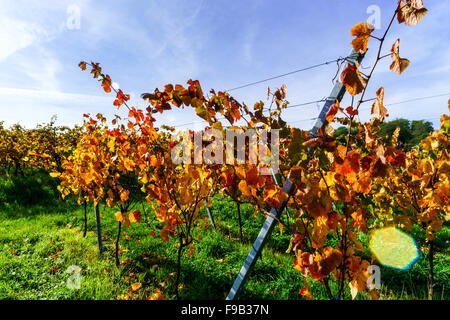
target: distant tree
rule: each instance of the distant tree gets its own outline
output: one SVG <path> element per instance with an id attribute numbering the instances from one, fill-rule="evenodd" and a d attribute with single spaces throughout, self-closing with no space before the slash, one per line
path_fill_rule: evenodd
<path id="1" fill-rule="evenodd" d="M 400 131 L 398 141 L 399 146 L 407 150 L 409 150 L 420 143 L 422 139 L 426 138 L 430 132 L 434 130 L 431 122 L 423 120 L 416 120 L 410 121 L 406 119 L 401 118 L 388 122 L 380 123 L 380 136 L 387 141 L 390 140 L 397 127 L 400 127 Z M 343 126 L 336 128 L 334 136 L 339 144 L 345 144 L 348 133 L 348 128 Z"/>
<path id="2" fill-rule="evenodd" d="M 344 126 L 341 126 L 336 129 L 333 135 L 336 140 L 339 144 L 344 145 L 346 144 L 346 140 L 348 135 L 348 128 Z M 358 130 L 356 127 L 352 128 L 352 134 L 357 134 Z"/>
<path id="3" fill-rule="evenodd" d="M 406 119 L 397 119 L 389 122 L 381 123 L 380 128 L 380 136 L 390 140 L 392 136 L 397 127 L 400 127 L 400 131 L 398 139 L 400 146 L 406 147 L 406 146 L 413 136 L 412 137 L 410 126 L 410 121 Z"/>
<path id="4" fill-rule="evenodd" d="M 427 121 L 421 120 L 415 121 L 417 120 L 413 120 L 410 125 L 411 129 L 412 138 L 409 140 L 408 145 L 407 144 L 408 149 L 419 144 L 421 140 L 427 137 L 429 133 L 433 131 L 434 129 L 432 123 Z"/>
<path id="5" fill-rule="evenodd" d="M 348 128 L 344 126 L 341 126 L 336 129 L 334 133 L 334 136 L 338 143 L 345 144 L 346 139 L 345 141 L 347 134 L 348 136 Z"/>

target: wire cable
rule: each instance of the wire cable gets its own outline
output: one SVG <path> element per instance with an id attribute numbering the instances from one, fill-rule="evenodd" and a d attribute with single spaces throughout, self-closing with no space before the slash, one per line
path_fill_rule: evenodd
<path id="1" fill-rule="evenodd" d="M 384 106 L 393 106 L 410 102 L 430 99 L 440 97 L 446 96 L 450 96 L 450 92 L 446 93 L 429 96 L 423 97 L 419 97 L 387 104 Z M 286 109 L 290 108 L 301 107 L 318 103 L 328 100 L 323 98 L 323 99 L 308 102 L 291 105 L 287 105 Z M 195 121 L 178 125 L 174 126 L 175 127 L 179 127 L 188 125 L 193 124 L 205 122 L 207 122 L 203 120 L 199 120 L 201 121 Z M 288 122 L 293 123 L 303 121 L 309 121 L 318 119 L 317 116 L 316 118 L 308 119 L 302 119 L 291 121 Z M 361 108 L 361 110 L 367 110 L 371 108 L 369 107 L 364 107 L 366 108 Z M 222 120 L 226 118 L 224 118 L 218 118 L 218 120 Z M 265 108 L 264 110 L 268 110 L 268 107 L 267 109 Z"/>
<path id="2" fill-rule="evenodd" d="M 405 103 L 410 102 L 418 101 L 423 100 L 435 98 L 439 97 L 446 96 L 450 95 L 450 92 L 447 93 L 439 94 L 431 96 L 422 97 L 416 98 L 411 99 L 397 102 L 389 104 L 386 104 L 386 106 L 391 106 Z"/>
<path id="3" fill-rule="evenodd" d="M 265 82 L 283 77 L 297 73 L 309 70 L 330 64 L 335 62 L 339 62 L 345 58 L 340 58 L 333 60 L 324 62 L 324 63 L 314 65 L 300 69 L 296 70 L 286 73 L 268 78 L 261 80 L 253 82 L 236 87 L 226 90 L 224 91 L 228 92 L 244 88 L 258 84 Z"/>
<path id="4" fill-rule="evenodd" d="M 450 92 L 446 93 L 440 94 L 438 94 L 430 96 L 413 98 L 413 99 L 404 100 L 384 105 L 387 107 L 403 104 L 405 103 L 417 101 L 431 99 L 439 97 L 448 96 L 450 96 Z M 308 119 L 301 119 L 287 122 L 292 123 L 304 121 L 309 121 L 318 119 L 317 116 L 316 118 Z M 291 107 L 295 107 L 302 106 L 314 103 L 312 102 L 308 103 L 305 103 L 288 106 L 288 108 Z M 360 109 L 361 110 L 368 110 L 371 108 L 369 107 L 365 107 Z M 425 120 L 435 120 L 440 118 L 433 118 L 431 119 L 422 119 Z M 327 99 L 321 99 L 323 100 L 318 100 L 317 102 L 325 101 Z"/>

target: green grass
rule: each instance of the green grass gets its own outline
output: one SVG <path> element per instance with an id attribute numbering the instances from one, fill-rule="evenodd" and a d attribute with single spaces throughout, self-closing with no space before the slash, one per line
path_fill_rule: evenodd
<path id="1" fill-rule="evenodd" d="M 123 263 L 117 268 L 114 261 L 114 243 L 118 227 L 114 217 L 115 210 L 101 206 L 103 242 L 105 251 L 101 258 L 98 253 L 93 207 L 88 207 L 88 234 L 83 238 L 83 227 L 84 211 L 72 201 L 56 200 L 53 193 L 54 186 L 50 185 L 49 189 L 32 204 L 20 205 L 24 198 L 0 204 L 0 299 L 116 299 L 121 295 L 127 295 L 132 284 L 138 282 L 142 283 L 142 288 L 128 296 L 133 299 L 148 299 L 158 288 L 170 299 L 174 299 L 174 282 L 176 267 L 176 238 L 163 243 L 158 235 L 154 238 L 150 236 L 150 231 L 159 232 L 156 228 L 157 221 L 146 215 L 140 224 L 132 224 L 130 228 L 122 228 L 120 258 Z M 182 263 L 181 282 L 183 286 L 180 292 L 181 299 L 224 299 L 232 285 L 264 221 L 264 217 L 258 213 L 255 218 L 251 206 L 243 205 L 242 210 L 244 237 L 242 244 L 239 240 L 239 228 L 235 203 L 217 198 L 213 202 L 213 211 L 218 231 L 212 229 L 204 209 L 201 210 L 198 231 L 193 237 L 201 236 L 201 241 L 195 241 L 196 252 L 192 259 L 183 254 Z M 293 268 L 294 257 L 285 253 L 290 238 L 276 227 L 241 294 L 239 299 L 303 299 L 298 293 L 303 286 L 303 276 Z M 418 263 L 407 272 L 381 267 L 382 299 L 425 299 L 427 295 L 427 281 L 428 267 L 426 250 Z M 437 242 L 441 248 L 436 256 L 435 269 L 435 299 L 450 299 L 450 264 L 448 252 L 450 229 L 447 225 L 438 235 Z M 71 274 L 65 271 L 72 265 L 80 266 L 81 270 L 81 288 L 77 290 L 68 289 L 66 283 Z M 310 281 L 311 291 L 316 298 L 327 299 L 324 288 L 318 282 Z M 413 229 L 412 234 L 421 243 L 424 236 L 418 229 Z M 0 196 L 8 188 L 16 188 L 15 184 L 0 188 Z M 366 244 L 369 238 L 365 235 L 359 235 L 359 240 Z M 367 251 L 361 255 L 370 260 L 371 253 Z M 365 294 L 358 294 L 357 299 L 365 299 Z M 347 288 L 345 298 L 351 298 Z M 34 178 L 47 179 L 38 175 Z M 136 209 L 142 209 L 142 203 Z M 0 185 L 7 185 L 3 180 Z"/>
<path id="2" fill-rule="evenodd" d="M 169 298 L 174 299 L 174 277 L 173 273 L 176 269 L 176 256 L 175 239 L 164 244 L 158 237 L 154 238 L 149 235 L 151 229 L 145 223 L 134 224 L 122 234 L 120 260 L 127 262 L 118 267 L 114 264 L 113 248 L 117 230 L 117 223 L 114 219 L 114 210 L 107 208 L 102 210 L 102 229 L 105 252 L 102 258 L 98 254 L 93 208 L 89 208 L 88 235 L 83 239 L 82 225 L 83 211 L 80 207 L 64 213 L 32 210 L 33 214 L 28 216 L 21 214 L 15 219 L 2 211 L 0 230 L 0 299 L 115 299 L 120 295 L 128 293 L 130 285 L 140 281 L 143 285 L 138 298 L 147 298 L 159 287 Z M 226 237 L 210 228 L 207 220 L 203 220 L 202 240 L 196 243 L 196 254 L 191 259 L 183 255 L 181 281 L 185 287 L 181 290 L 181 298 L 198 299 L 223 299 L 228 292 L 250 249 L 250 244 L 241 244 Z M 253 299 L 299 299 L 298 291 L 302 283 L 302 276 L 292 268 L 293 257 L 278 253 L 268 247 L 256 265 L 254 272 L 242 294 L 242 298 Z M 66 282 L 70 275 L 66 271 L 71 264 L 82 268 L 81 290 L 71 290 L 67 288 Z"/>

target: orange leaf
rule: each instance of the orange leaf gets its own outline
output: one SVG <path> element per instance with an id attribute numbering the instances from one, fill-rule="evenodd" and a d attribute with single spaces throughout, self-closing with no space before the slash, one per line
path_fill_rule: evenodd
<path id="1" fill-rule="evenodd" d="M 389 115 L 386 108 L 385 108 L 383 104 L 384 96 L 384 87 L 382 87 L 377 90 L 376 95 L 377 93 L 377 97 L 373 105 L 372 104 L 371 114 L 374 114 L 376 118 L 380 120 L 380 121 L 384 121 L 385 117 Z"/>
<path id="2" fill-rule="evenodd" d="M 151 296 L 151 297 L 147 299 L 150 300 L 165 300 L 166 298 L 166 297 L 158 287 Z"/>
<path id="3" fill-rule="evenodd" d="M 332 247 L 328 247 L 324 249 L 324 253 L 325 257 L 320 261 L 320 271 L 323 275 L 327 275 L 329 274 L 341 263 L 342 259 L 342 254 L 339 250 L 331 248 Z"/>
<path id="4" fill-rule="evenodd" d="M 314 300 L 314 299 L 311 293 L 308 289 L 304 288 L 300 290 L 299 294 L 303 296 L 307 299 L 310 300 Z"/>
<path id="5" fill-rule="evenodd" d="M 333 104 L 330 108 L 326 115 L 326 120 L 328 123 L 332 123 L 338 111 L 342 111 L 342 110 L 339 105 L 339 101 L 337 100 L 336 99 L 336 103 Z"/>
<path id="6" fill-rule="evenodd" d="M 366 194 L 370 192 L 371 188 L 372 179 L 369 172 L 365 172 L 361 174 L 355 183 L 352 187 L 355 192 L 360 193 L 364 193 Z"/>
<path id="7" fill-rule="evenodd" d="M 284 226 L 281 222 L 279 225 L 280 233 L 281 236 L 283 234 L 283 230 Z"/>
<path id="8" fill-rule="evenodd" d="M 251 197 L 251 191 L 247 184 L 245 180 L 241 180 L 239 183 L 238 187 L 240 191 L 241 191 L 243 195 L 247 197 Z"/>
<path id="9" fill-rule="evenodd" d="M 346 154 L 347 152 L 347 148 L 345 146 L 339 145 L 337 147 L 338 154 L 340 158 L 345 159 Z"/>
<path id="10" fill-rule="evenodd" d="M 345 176 L 351 173 L 355 173 L 359 172 L 359 167 L 360 169 L 359 162 L 359 153 L 354 151 L 350 151 L 345 157 L 344 161 L 342 165 L 340 165 L 336 162 L 335 164 L 336 168 L 336 172 L 344 176 Z"/>
<path id="11" fill-rule="evenodd" d="M 342 72 L 338 81 L 343 84 L 346 88 L 350 95 L 354 96 L 362 92 L 364 88 L 367 81 L 361 76 L 359 71 L 356 65 L 351 65 L 353 64 L 348 63 L 346 67 Z"/>
<path id="12" fill-rule="evenodd" d="M 134 167 L 135 164 L 134 163 L 132 160 L 127 158 L 127 159 L 124 160 L 124 166 L 128 171 L 132 171 Z"/>
<path id="13" fill-rule="evenodd" d="M 350 225 L 356 227 L 356 229 L 360 231 L 365 233 L 366 231 L 366 221 L 364 218 L 363 213 L 363 209 L 361 208 L 351 214 L 351 216 L 353 219 L 353 220 Z"/>
<path id="14" fill-rule="evenodd" d="M 128 190 L 124 190 L 120 193 L 120 197 L 122 201 L 127 201 L 129 199 L 129 195 L 130 191 Z"/>
<path id="15" fill-rule="evenodd" d="M 141 219 L 141 215 L 142 216 L 139 210 L 134 210 L 134 211 L 129 213 L 129 218 L 130 222 L 135 222 L 140 223 Z"/>
<path id="16" fill-rule="evenodd" d="M 90 73 L 94 75 L 94 78 L 98 78 L 98 77 L 100 74 L 102 69 L 99 65 L 99 63 L 97 63 L 91 62 L 92 68 L 91 72 Z"/>
<path id="17" fill-rule="evenodd" d="M 86 62 L 82 61 L 81 61 L 78 65 L 83 71 L 86 70 Z"/>
<path id="18" fill-rule="evenodd" d="M 350 167 L 353 172 L 358 172 L 359 170 L 359 153 L 355 151 L 349 151 L 344 162 L 348 161 Z"/>
<path id="19" fill-rule="evenodd" d="M 130 95 L 129 94 L 125 95 L 122 91 L 123 90 L 119 89 L 116 96 L 116 100 L 113 103 L 113 105 L 117 106 L 119 108 L 124 102 L 129 100 L 130 99 Z"/>
<path id="20" fill-rule="evenodd" d="M 367 51 L 368 42 L 370 38 L 371 33 L 374 31 L 374 27 L 370 24 L 367 21 L 365 24 L 361 22 L 354 26 L 351 30 L 351 36 L 355 36 L 357 37 L 351 41 L 354 50 L 357 52 L 363 53 Z"/>
<path id="21" fill-rule="evenodd" d="M 102 84 L 101 84 L 104 89 L 104 91 L 108 93 L 111 92 L 111 86 L 110 88 L 111 83 L 111 79 L 110 79 L 109 75 L 105 75 L 107 76 L 102 79 Z"/>

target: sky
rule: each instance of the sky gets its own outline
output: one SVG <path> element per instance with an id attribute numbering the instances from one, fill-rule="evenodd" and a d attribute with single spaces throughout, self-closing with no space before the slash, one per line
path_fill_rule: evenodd
<path id="1" fill-rule="evenodd" d="M 141 93 L 150 92 L 169 83 L 185 85 L 189 79 L 199 80 L 204 92 L 224 90 L 349 55 L 351 48 L 351 26 L 367 20 L 380 26 L 373 34 L 381 37 L 395 9 L 398 0 L 326 0 L 304 1 L 257 0 L 253 1 L 191 0 L 110 1 L 70 0 L 45 1 L 0 0 L 0 120 L 7 126 L 18 123 L 30 129 L 41 123 L 48 123 L 53 115 L 57 115 L 57 125 L 83 124 L 83 113 L 102 113 L 111 121 L 115 113 L 126 118 L 127 112 L 112 105 L 115 95 L 105 93 L 97 81 L 86 71 L 82 72 L 78 65 L 81 60 L 99 62 L 103 69 L 124 92 L 131 94 L 130 105 L 145 109 L 146 103 L 140 97 Z M 389 119 L 429 120 L 438 129 L 440 115 L 448 111 L 447 102 L 450 97 L 450 22 L 448 16 L 450 1 L 424 0 L 424 5 L 429 11 L 424 20 L 412 28 L 395 22 L 387 38 L 382 52 L 387 55 L 396 39 L 400 38 L 400 56 L 410 60 L 411 64 L 401 76 L 389 71 L 390 57 L 380 62 L 369 85 L 366 97 L 373 98 L 380 85 L 385 87 L 385 102 L 390 115 Z M 238 100 L 250 106 L 260 100 L 265 101 L 268 87 L 275 89 L 285 84 L 287 88 L 287 99 L 292 105 L 317 100 L 329 96 L 338 66 L 334 63 L 322 67 L 294 74 L 242 89 L 229 92 Z M 204 126 L 191 109 L 177 110 L 158 115 L 158 123 L 199 130 Z M 286 109 L 284 118 L 290 125 L 310 130 L 322 104 Z M 360 70 L 369 72 L 376 56 L 377 40 L 372 39 Z M 360 121 L 370 120 L 370 102 L 360 108 Z M 443 95 L 435 98 L 397 104 L 402 101 L 435 95 Z M 379 8 L 379 20 L 374 19 L 372 8 Z M 341 104 L 345 107 L 350 104 L 348 93 Z"/>

